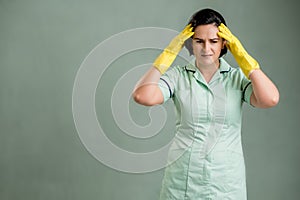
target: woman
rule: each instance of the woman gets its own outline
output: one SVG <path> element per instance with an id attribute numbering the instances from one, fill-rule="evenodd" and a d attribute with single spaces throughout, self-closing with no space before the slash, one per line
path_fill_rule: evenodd
<path id="1" fill-rule="evenodd" d="M 133 94 L 135 101 L 143 105 L 151 106 L 163 103 L 169 99 L 173 100 L 177 112 L 176 135 L 169 152 L 169 164 L 166 168 L 160 196 L 162 200 L 173 199 L 227 199 L 242 200 L 247 199 L 244 160 L 241 141 L 241 128 L 242 106 L 243 101 L 255 107 L 266 108 L 275 106 L 279 100 L 279 93 L 276 87 L 260 68 L 256 60 L 249 55 L 238 40 L 226 26 L 224 18 L 217 12 L 211 9 L 203 9 L 194 14 L 185 29 L 177 36 L 171 42 L 155 61 L 153 65 L 137 84 Z M 167 71 L 184 44 L 195 58 L 193 62 L 189 63 L 185 66 L 176 66 Z M 231 51 L 240 68 L 233 68 L 221 57 L 227 52 L 227 48 Z"/>

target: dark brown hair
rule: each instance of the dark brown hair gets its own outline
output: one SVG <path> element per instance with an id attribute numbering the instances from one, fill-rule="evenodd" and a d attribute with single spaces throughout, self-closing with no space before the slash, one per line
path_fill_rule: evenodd
<path id="1" fill-rule="evenodd" d="M 225 19 L 224 19 L 220 13 L 212 9 L 208 8 L 200 10 L 199 11 L 193 14 L 188 23 L 189 25 L 190 23 L 193 28 L 193 32 L 197 26 L 202 25 L 213 24 L 217 26 L 217 27 L 222 23 L 226 25 Z M 184 45 L 188 50 L 191 56 L 192 54 L 193 56 L 192 39 L 193 36 L 187 40 L 186 41 Z M 227 53 L 227 48 L 225 45 L 223 49 L 222 49 L 219 57 L 221 57 L 225 54 Z"/>

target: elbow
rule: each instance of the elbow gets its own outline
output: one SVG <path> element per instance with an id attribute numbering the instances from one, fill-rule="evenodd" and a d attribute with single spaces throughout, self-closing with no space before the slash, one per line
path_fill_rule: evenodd
<path id="1" fill-rule="evenodd" d="M 150 85 L 151 86 L 144 87 L 140 87 L 133 91 L 132 96 L 135 102 L 142 105 L 147 106 L 152 106 L 160 104 L 162 104 L 164 99 L 163 100 L 163 96 L 161 93 L 160 89 L 156 86 L 154 87 Z"/>
<path id="2" fill-rule="evenodd" d="M 132 95 L 132 97 L 136 103 L 146 106 L 151 106 L 156 104 L 150 100 L 152 99 L 150 97 L 149 98 L 147 94 L 143 94 L 143 93 L 138 91 L 134 91 Z"/>
<path id="3" fill-rule="evenodd" d="M 276 106 L 279 102 L 280 97 L 279 92 L 280 91 L 276 90 L 273 95 L 270 99 L 270 107 L 272 107 Z"/>
<path id="4" fill-rule="evenodd" d="M 261 103 L 260 104 L 262 108 L 268 108 L 275 107 L 279 102 L 279 94 L 277 94 L 273 96 Z"/>
<path id="5" fill-rule="evenodd" d="M 279 96 L 279 92 L 276 96 L 275 94 L 274 97 L 270 100 L 271 104 L 270 102 L 270 107 L 274 107 L 275 106 L 279 103 L 279 99 L 280 97 Z"/>
<path id="6" fill-rule="evenodd" d="M 144 100 L 143 96 L 138 92 L 136 90 L 134 93 L 133 91 L 132 97 L 136 103 L 141 104 L 143 104 Z"/>

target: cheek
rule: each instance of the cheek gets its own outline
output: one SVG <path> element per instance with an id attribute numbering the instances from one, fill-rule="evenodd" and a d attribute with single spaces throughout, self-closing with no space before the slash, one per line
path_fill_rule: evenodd
<path id="1" fill-rule="evenodd" d="M 192 43 L 192 46 L 193 52 L 199 52 L 201 49 L 202 48 L 200 44 L 194 43 Z"/>
<path id="2" fill-rule="evenodd" d="M 192 49 L 195 56 L 196 51 L 197 53 L 197 49 L 196 44 L 195 46 L 193 42 L 192 45 Z"/>
<path id="3" fill-rule="evenodd" d="M 202 50 L 201 49 L 199 46 L 195 46 L 194 48 L 193 46 L 193 53 L 196 57 L 200 55 Z"/>
<path id="4" fill-rule="evenodd" d="M 221 52 L 221 51 L 224 47 L 222 43 L 218 44 L 217 44 L 214 49 L 216 50 L 214 51 L 220 52 Z"/>
<path id="5" fill-rule="evenodd" d="M 220 57 L 223 47 L 224 49 L 223 44 L 221 44 L 217 49 L 216 53 L 218 56 L 219 57 Z"/>

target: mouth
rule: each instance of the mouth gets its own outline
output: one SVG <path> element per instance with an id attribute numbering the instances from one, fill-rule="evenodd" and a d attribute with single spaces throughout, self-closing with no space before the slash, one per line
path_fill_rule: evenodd
<path id="1" fill-rule="evenodd" d="M 210 54 L 203 54 L 200 56 L 205 57 L 210 57 L 214 55 Z"/>

